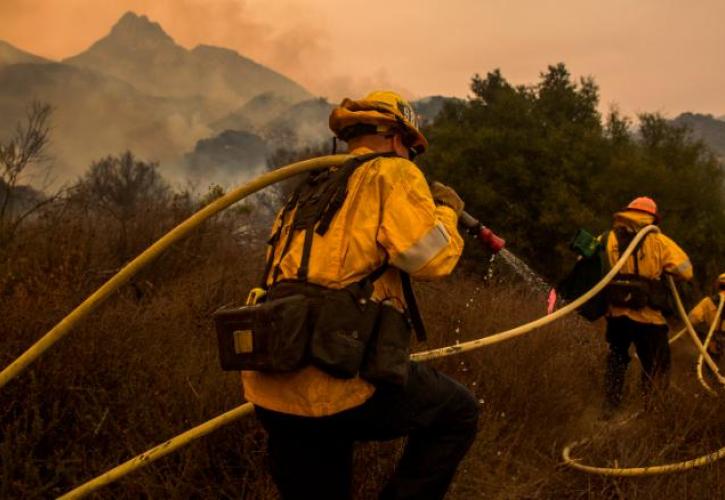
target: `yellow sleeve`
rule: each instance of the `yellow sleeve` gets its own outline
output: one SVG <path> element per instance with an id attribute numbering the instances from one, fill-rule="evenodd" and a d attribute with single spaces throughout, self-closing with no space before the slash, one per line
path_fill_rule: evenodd
<path id="1" fill-rule="evenodd" d="M 660 233 L 659 238 L 662 245 L 662 265 L 665 272 L 684 280 L 688 281 L 693 278 L 693 268 L 689 258 L 685 252 L 671 239 L 665 235 Z"/>
<path id="2" fill-rule="evenodd" d="M 422 173 L 412 162 L 396 158 L 382 161 L 380 170 L 382 205 L 381 221 L 377 238 L 378 242 L 387 252 L 391 264 L 418 279 L 433 279 L 448 275 L 456 265 L 463 249 L 463 241 L 457 229 L 457 215 L 452 209 L 434 204 L 428 185 Z"/>

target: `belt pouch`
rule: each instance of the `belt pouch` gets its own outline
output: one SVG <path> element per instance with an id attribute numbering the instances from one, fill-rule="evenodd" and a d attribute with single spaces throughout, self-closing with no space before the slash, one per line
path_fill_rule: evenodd
<path id="1" fill-rule="evenodd" d="M 637 310 L 641 309 L 648 305 L 649 301 L 649 287 L 647 283 L 639 280 L 623 279 L 612 281 L 606 288 L 606 294 L 608 302 L 612 305 Z"/>
<path id="2" fill-rule="evenodd" d="M 389 304 L 384 303 L 381 307 L 380 318 L 376 329 L 369 344 L 360 374 L 361 377 L 375 384 L 386 383 L 403 386 L 407 382 L 410 359 L 410 344 L 411 328 L 405 315 Z"/>
<path id="3" fill-rule="evenodd" d="M 224 371 L 251 370 L 267 372 L 286 372 L 300 368 L 304 361 L 310 334 L 308 320 L 309 301 L 304 295 L 294 295 L 255 305 L 219 309 L 213 316 L 216 328 L 221 365 Z"/>
<path id="4" fill-rule="evenodd" d="M 312 363 L 333 376 L 344 379 L 353 378 L 359 371 L 368 342 L 375 327 L 380 305 L 369 298 L 369 294 L 356 293 L 360 287 L 326 291 L 313 330 L 310 351 Z"/>

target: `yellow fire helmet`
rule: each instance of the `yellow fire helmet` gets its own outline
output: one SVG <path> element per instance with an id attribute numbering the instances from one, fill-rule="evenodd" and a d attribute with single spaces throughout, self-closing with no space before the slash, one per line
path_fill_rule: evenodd
<path id="1" fill-rule="evenodd" d="M 373 91 L 362 99 L 356 100 L 346 98 L 331 113 L 329 120 L 329 127 L 339 139 L 346 141 L 358 135 L 371 134 L 385 134 L 395 130 L 402 132 L 404 144 L 418 154 L 424 153 L 428 146 L 428 142 L 419 129 L 419 121 L 410 103 L 393 91 Z"/>
<path id="2" fill-rule="evenodd" d="M 717 284 L 719 289 L 724 290 L 725 290 L 725 272 L 718 277 Z"/>

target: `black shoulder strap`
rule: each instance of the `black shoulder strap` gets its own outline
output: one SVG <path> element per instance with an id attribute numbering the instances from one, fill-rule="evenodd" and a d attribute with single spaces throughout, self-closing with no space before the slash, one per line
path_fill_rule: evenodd
<path id="1" fill-rule="evenodd" d="M 357 156 L 347 161 L 337 170 L 333 172 L 328 182 L 317 195 L 317 199 L 312 200 L 313 204 L 310 208 L 311 211 L 304 227 L 305 235 L 300 265 L 297 275 L 298 280 L 306 281 L 308 277 L 312 246 L 315 232 L 322 237 L 327 231 L 333 219 L 343 204 L 347 196 L 347 186 L 349 179 L 355 170 L 363 164 L 373 159 L 384 156 L 391 156 L 395 153 L 370 153 Z"/>
<path id="2" fill-rule="evenodd" d="M 409 274 L 403 271 L 400 271 L 403 294 L 406 302 L 407 311 L 418 341 L 425 341 L 427 338 L 427 334 L 420 312 L 412 285 Z"/>

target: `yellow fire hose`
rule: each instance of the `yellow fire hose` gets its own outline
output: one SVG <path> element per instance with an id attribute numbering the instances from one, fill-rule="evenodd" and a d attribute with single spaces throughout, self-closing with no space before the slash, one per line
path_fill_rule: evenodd
<path id="1" fill-rule="evenodd" d="M 423 361 L 443 357 L 468 351 L 514 338 L 549 324 L 571 313 L 599 293 L 619 272 L 642 239 L 651 232 L 659 232 L 659 227 L 651 225 L 640 230 L 620 258 L 600 282 L 587 292 L 575 300 L 553 313 L 521 326 L 493 335 L 451 346 L 419 352 L 412 355 L 411 359 L 415 361 Z"/>
<path id="2" fill-rule="evenodd" d="M 581 463 L 579 459 L 570 458 L 572 449 L 589 441 L 583 440 L 568 444 L 562 451 L 562 457 L 566 465 L 578 470 L 592 474 L 607 476 L 629 477 L 634 476 L 650 476 L 684 471 L 710 464 L 725 457 L 725 447 L 711 453 L 689 460 L 675 463 L 644 467 L 627 467 L 623 468 L 617 467 L 612 468 L 592 466 Z M 709 355 L 697 336 L 682 303 L 681 299 L 673 279 L 668 275 L 668 282 L 674 296 L 678 312 L 684 321 L 693 341 L 700 352 L 700 359 L 704 359 L 713 370 L 721 384 L 725 381 L 719 374 L 717 366 Z M 718 313 L 722 312 L 723 301 L 721 297 Z M 714 393 L 712 389 L 706 386 L 710 391 Z"/>
<path id="3" fill-rule="evenodd" d="M 720 375 L 718 366 L 712 359 L 700 340 L 686 312 L 674 281 L 671 276 L 668 276 L 668 282 L 674 297 L 677 309 L 682 319 L 693 342 L 699 351 L 701 357 L 705 360 L 720 384 L 725 386 L 725 379 Z"/>
<path id="4" fill-rule="evenodd" d="M 251 403 L 246 403 L 222 415 L 230 417 L 222 419 L 218 417 L 185 432 L 124 463 L 67 493 L 61 498 L 80 498 L 91 492 L 103 487 L 159 458 L 180 448 L 220 427 L 246 415 L 253 409 Z M 510 339 L 546 325 L 570 313 L 598 293 L 619 271 L 642 239 L 651 232 L 660 231 L 656 226 L 647 226 L 641 230 L 633 240 L 609 273 L 593 288 L 583 296 L 552 314 L 540 319 L 505 332 L 455 346 L 413 354 L 410 359 L 419 361 L 444 357 Z"/>
<path id="5" fill-rule="evenodd" d="M 586 440 L 568 444 L 563 450 L 562 455 L 565 464 L 578 470 L 596 475 L 626 477 L 637 476 L 645 476 L 658 475 L 677 472 L 681 472 L 710 464 L 725 457 L 725 447 L 713 453 L 689 460 L 675 463 L 645 467 L 617 468 L 610 468 L 590 466 L 580 463 L 578 459 L 571 459 L 571 453 L 572 449 L 587 442 Z"/>
<path id="6" fill-rule="evenodd" d="M 669 339 L 669 343 L 671 344 L 675 342 L 687 333 L 687 329 L 686 327 L 681 329 L 678 333 Z"/>
<path id="7" fill-rule="evenodd" d="M 89 481 L 60 497 L 60 499 L 70 499 L 81 498 L 100 488 L 113 482 L 132 471 L 151 463 L 204 436 L 216 430 L 221 427 L 252 413 L 254 409 L 252 403 L 246 403 L 237 407 L 156 446 L 149 450 Z"/>
<path id="8" fill-rule="evenodd" d="M 231 205 L 262 188 L 307 171 L 340 165 L 351 155 L 333 155 L 294 163 L 263 175 L 214 201 L 177 226 L 128 264 L 67 316 L 23 354 L 0 373 L 0 389 L 20 373 L 70 331 L 75 325 L 86 317 L 115 291 L 171 245 L 187 235 L 204 221 Z M 80 498 L 174 451 L 207 434 L 252 412 L 253 407 L 249 402 L 229 411 L 160 444 L 71 491 L 60 498 Z M 649 233 L 659 229 L 655 226 L 647 226 L 640 231 L 607 275 L 586 294 L 552 314 L 516 328 L 484 338 L 448 347 L 417 353 L 410 357 L 414 360 L 420 361 L 444 357 L 500 342 L 519 336 L 551 323 L 570 313 L 600 292 L 616 275 L 642 239 Z M 695 335 L 700 350 L 709 365 L 714 364 Z"/>
<path id="9" fill-rule="evenodd" d="M 720 327 L 723 309 L 725 305 L 725 297 L 723 294 L 719 294 L 719 303 L 716 314 L 705 341 L 703 347 L 707 350 L 708 347 L 716 330 Z M 704 358 L 701 354 L 698 358 L 697 367 L 697 373 L 698 379 L 705 389 L 710 393 L 714 395 L 718 393 L 710 387 L 703 375 L 703 364 Z"/>
<path id="10" fill-rule="evenodd" d="M 312 159 L 291 164 L 276 170 L 264 174 L 230 192 L 206 206 L 181 223 L 160 239 L 129 263 L 55 326 L 37 342 L 0 373 L 0 388 L 6 385 L 9 381 L 20 373 L 54 344 L 66 335 L 73 327 L 87 316 L 120 287 L 174 243 L 183 238 L 209 218 L 242 199 L 268 186 L 304 172 L 339 165 L 353 155 L 331 155 Z"/>

